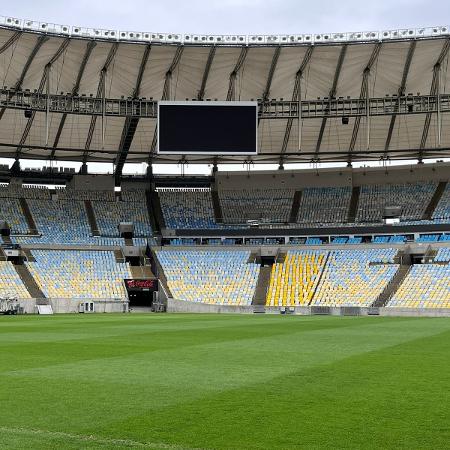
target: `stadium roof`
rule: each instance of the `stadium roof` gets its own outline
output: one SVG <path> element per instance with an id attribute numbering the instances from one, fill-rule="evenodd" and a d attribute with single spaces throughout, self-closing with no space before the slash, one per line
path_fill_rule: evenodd
<path id="1" fill-rule="evenodd" d="M 97 113 L 103 104 L 105 111 L 114 98 L 122 106 L 127 99 L 145 103 L 162 99 L 178 100 L 195 99 L 241 100 L 260 99 L 262 112 L 259 124 L 259 155 L 251 159 L 255 162 L 353 161 L 385 158 L 406 159 L 450 156 L 450 73 L 448 69 L 450 38 L 447 27 L 380 32 L 279 36 L 204 36 L 95 30 L 0 17 L 0 75 L 3 87 L 0 97 L 0 157 L 113 162 L 121 168 L 125 162 L 178 162 L 180 157 L 154 155 L 156 118 L 151 114 L 139 116 L 142 108 L 119 109 L 114 113 Z M 69 101 L 59 110 L 53 100 L 45 101 L 46 92 L 83 99 L 87 105 L 83 114 L 66 109 Z M 27 119 L 24 114 L 24 102 L 19 105 L 10 88 L 45 99 Z M 202 156 L 185 156 L 189 162 L 211 162 L 213 158 Z M 241 162 L 248 157 L 218 157 L 218 162 Z M 302 99 L 301 122 L 297 108 L 299 95 Z M 287 113 L 278 113 L 277 105 L 286 109 Z"/>

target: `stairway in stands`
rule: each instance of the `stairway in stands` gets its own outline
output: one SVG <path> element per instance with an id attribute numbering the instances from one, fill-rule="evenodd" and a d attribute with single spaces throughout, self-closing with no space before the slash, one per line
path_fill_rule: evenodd
<path id="1" fill-rule="evenodd" d="M 46 297 L 37 284 L 35 280 L 29 271 L 28 267 L 27 267 L 22 259 L 12 262 L 15 269 L 29 293 L 32 298 L 41 299 L 45 299 Z M 29 254 L 32 259 L 30 260 L 34 260 L 30 252 Z"/>
<path id="2" fill-rule="evenodd" d="M 212 199 L 213 207 L 215 222 L 218 223 L 223 223 L 223 215 L 219 198 L 218 191 L 212 187 L 211 188 L 211 195 Z"/>
<path id="3" fill-rule="evenodd" d="M 38 233 L 37 225 L 36 224 L 29 208 L 29 206 L 25 198 L 20 198 L 19 201 L 25 218 L 27 222 L 28 227 L 31 235 L 32 234 L 37 235 Z"/>
<path id="4" fill-rule="evenodd" d="M 271 266 L 265 266 L 261 267 L 256 287 L 255 292 L 253 298 L 252 305 L 260 305 L 264 306 L 266 302 L 267 292 L 268 287 L 270 282 L 270 279 L 272 268 Z"/>
<path id="5" fill-rule="evenodd" d="M 444 181 L 439 183 L 422 217 L 422 220 L 431 220 L 436 207 L 440 200 L 445 190 L 447 185 L 447 181 Z"/>
<path id="6" fill-rule="evenodd" d="M 357 210 L 359 201 L 360 191 L 361 190 L 360 186 L 354 186 L 352 190 L 352 194 L 349 209 L 347 221 L 349 223 L 354 223 L 356 219 Z"/>
<path id="7" fill-rule="evenodd" d="M 91 230 L 92 235 L 95 236 L 100 236 L 100 234 L 96 220 L 96 219 L 91 200 L 86 200 L 84 201 L 88 219 Z"/>
<path id="8" fill-rule="evenodd" d="M 382 292 L 375 301 L 372 306 L 377 307 L 384 307 L 387 303 L 397 291 L 403 282 L 411 267 L 410 265 L 402 264 L 399 268 L 394 276 L 391 280 L 386 286 Z"/>
<path id="9" fill-rule="evenodd" d="M 294 195 L 289 219 L 289 223 L 296 223 L 297 221 L 298 214 L 301 201 L 302 193 L 302 191 L 296 191 Z"/>
<path id="10" fill-rule="evenodd" d="M 146 191 L 147 205 L 149 213 L 150 218 L 154 217 L 153 218 L 153 222 L 151 222 L 152 227 L 155 226 L 154 231 L 160 233 L 162 229 L 166 228 L 164 218 L 160 201 L 158 193 L 155 191 Z"/>

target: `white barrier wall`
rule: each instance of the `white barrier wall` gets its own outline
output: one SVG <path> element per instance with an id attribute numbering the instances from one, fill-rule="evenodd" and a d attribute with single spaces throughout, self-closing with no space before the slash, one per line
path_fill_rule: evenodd
<path id="1" fill-rule="evenodd" d="M 79 313 L 79 305 L 87 301 L 94 303 L 95 313 L 119 313 L 128 312 L 128 301 L 123 300 L 103 299 L 78 299 L 56 298 L 51 299 L 46 299 L 45 304 L 51 305 L 54 313 Z M 33 299 L 20 299 L 18 302 L 26 314 L 37 314 L 36 305 L 39 300 L 31 298 Z"/>

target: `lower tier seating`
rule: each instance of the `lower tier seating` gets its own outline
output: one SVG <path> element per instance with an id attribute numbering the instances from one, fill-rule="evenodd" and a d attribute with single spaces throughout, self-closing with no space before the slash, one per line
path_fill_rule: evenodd
<path id="1" fill-rule="evenodd" d="M 8 261 L 0 261 L 0 297 L 31 298 L 29 293 L 15 269 L 12 263 Z"/>
<path id="2" fill-rule="evenodd" d="M 388 249 L 349 250 L 331 251 L 319 284 L 311 304 L 317 306 L 371 306 L 398 270 L 399 266 L 393 263 L 398 250 L 386 248 Z"/>
<path id="3" fill-rule="evenodd" d="M 83 251 L 67 250 L 63 251 L 51 250 L 32 250 L 36 262 L 26 262 L 27 267 L 39 287 L 48 298 L 86 298 L 121 299 L 126 297 L 126 291 L 123 280 L 132 276 L 128 263 L 117 263 L 113 252 L 107 251 Z"/>
<path id="4" fill-rule="evenodd" d="M 284 262 L 274 264 L 271 275 L 266 301 L 266 306 L 287 306 L 308 305 L 312 299 L 316 287 L 319 280 L 319 275 L 323 269 L 328 252 L 324 251 L 309 251 L 294 250 L 288 251 Z"/>
<path id="5" fill-rule="evenodd" d="M 450 308 L 450 265 L 434 264 L 421 264 L 417 265 L 413 265 L 402 284 L 388 303 L 387 307 L 403 307 L 426 308 Z"/>
<path id="6" fill-rule="evenodd" d="M 256 264 L 247 262 L 250 256 L 250 251 L 196 251 L 162 250 L 157 252 L 157 256 L 164 270 L 171 292 L 175 299 L 202 303 L 217 304 L 251 305 L 259 274 L 260 266 Z"/>

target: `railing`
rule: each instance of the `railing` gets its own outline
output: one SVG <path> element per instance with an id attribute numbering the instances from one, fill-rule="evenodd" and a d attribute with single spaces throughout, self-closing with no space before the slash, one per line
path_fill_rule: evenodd
<path id="1" fill-rule="evenodd" d="M 86 95 L 76 96 L 68 94 L 45 94 L 28 90 L 18 91 L 5 87 L 0 90 L 0 107 L 23 110 L 58 113 L 98 116 L 157 118 L 157 101 L 152 99 L 110 98 L 104 99 Z M 326 98 L 314 100 L 305 100 L 301 102 L 301 119 L 323 118 L 362 117 L 367 116 L 402 115 L 450 112 L 450 93 L 440 95 L 418 95 L 390 96 L 366 99 L 352 98 Z M 299 119 L 299 103 L 295 101 L 277 100 L 264 101 L 258 99 L 259 119 Z"/>

